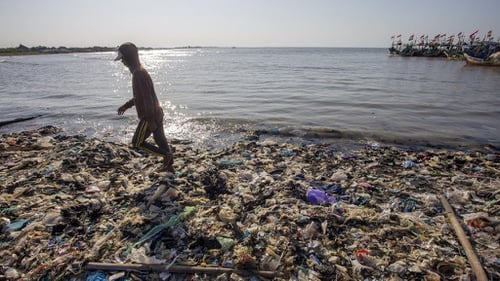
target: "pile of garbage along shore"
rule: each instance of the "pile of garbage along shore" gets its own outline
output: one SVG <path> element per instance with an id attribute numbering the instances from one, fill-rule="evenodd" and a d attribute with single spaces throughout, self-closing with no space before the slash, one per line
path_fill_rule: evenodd
<path id="1" fill-rule="evenodd" d="M 342 150 L 330 144 L 291 143 L 264 140 L 254 135 L 217 151 L 207 151 L 186 142 L 174 141 L 176 174 L 161 172 L 161 159 L 145 155 L 124 144 L 77 136 L 64 136 L 58 128 L 48 126 L 35 130 L 0 135 L 0 280 L 268 280 L 479 280 L 481 269 L 488 280 L 500 280 L 500 203 L 500 169 L 498 152 L 432 148 L 416 149 L 367 144 L 351 150 Z M 459 225 L 479 262 L 478 270 L 451 220 L 458 217 Z M 447 211 L 444 202 L 449 202 L 454 212 Z"/>

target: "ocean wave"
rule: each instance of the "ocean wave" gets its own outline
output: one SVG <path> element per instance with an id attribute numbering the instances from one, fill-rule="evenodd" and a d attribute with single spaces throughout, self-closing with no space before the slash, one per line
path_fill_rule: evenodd
<path id="1" fill-rule="evenodd" d="M 456 148 L 465 147 L 478 149 L 486 147 L 496 150 L 500 150 L 500 141 L 495 139 L 482 138 L 478 137 L 471 139 L 465 135 L 460 137 L 454 136 L 449 136 L 445 134 L 423 135 L 407 133 L 399 133 L 393 132 L 389 129 L 383 131 L 371 130 L 368 129 L 360 131 L 328 127 L 306 126 L 283 126 L 272 124 L 264 124 L 241 118 L 194 118 L 185 120 L 185 124 L 190 124 L 190 130 L 196 135 L 200 135 L 199 131 L 205 132 L 204 142 L 210 142 L 210 138 L 214 138 L 219 142 L 225 137 L 229 139 L 234 139 L 235 135 L 241 138 L 253 139 L 258 140 L 262 138 L 273 138 L 282 141 L 286 141 L 320 143 L 352 142 L 357 143 L 379 143 L 382 145 L 391 145 L 413 147 Z"/>

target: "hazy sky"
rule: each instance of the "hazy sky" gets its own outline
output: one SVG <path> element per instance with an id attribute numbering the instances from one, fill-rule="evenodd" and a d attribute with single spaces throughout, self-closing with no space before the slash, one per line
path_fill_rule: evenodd
<path id="1" fill-rule="evenodd" d="M 500 0 L 334 0 L 122 0 L 0 0 L 0 47 L 13 47 L 23 44 L 29 46 L 59 46 L 76 47 L 99 46 L 116 46 L 125 41 L 132 41 L 139 46 L 156 47 L 203 46 L 270 47 L 302 46 L 309 47 L 385 47 L 391 44 L 390 36 L 402 34 L 405 41 L 413 32 L 417 36 L 424 34 L 431 36 L 441 33 L 454 34 L 461 32 L 468 34 L 480 29 L 479 35 L 483 36 L 490 29 L 496 39 L 500 36 Z"/>

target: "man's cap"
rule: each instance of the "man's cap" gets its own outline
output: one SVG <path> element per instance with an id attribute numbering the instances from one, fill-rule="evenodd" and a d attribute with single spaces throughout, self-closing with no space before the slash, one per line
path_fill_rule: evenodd
<path id="1" fill-rule="evenodd" d="M 118 51 L 118 54 L 117 52 L 115 60 L 120 60 L 124 57 L 123 56 L 122 52 Z"/>
<path id="2" fill-rule="evenodd" d="M 138 51 L 137 47 L 133 43 L 129 42 L 127 42 L 120 45 L 117 51 L 117 55 L 115 59 L 113 60 L 117 61 L 120 60 L 124 57 L 130 57 L 133 55 L 137 55 Z"/>
<path id="3" fill-rule="evenodd" d="M 123 54 L 119 51 L 117 51 L 117 55 L 114 60 L 115 61 L 121 60 L 123 56 Z"/>

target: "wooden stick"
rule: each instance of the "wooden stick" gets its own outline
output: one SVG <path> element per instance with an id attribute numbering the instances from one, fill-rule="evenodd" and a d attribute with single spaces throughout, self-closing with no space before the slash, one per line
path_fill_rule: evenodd
<path id="1" fill-rule="evenodd" d="M 464 249 L 467 257 L 476 277 L 476 281 L 487 281 L 488 279 L 486 274 L 466 235 L 460 223 L 455 215 L 454 210 L 445 197 L 441 195 L 439 196 L 448 217 L 462 246 Z"/>
<path id="2" fill-rule="evenodd" d="M 28 117 L 12 119 L 13 120 L 0 121 L 0 127 L 6 125 L 14 123 L 26 121 L 34 119 L 43 115 L 38 115 L 36 116 Z"/>
<path id="3" fill-rule="evenodd" d="M 248 270 L 220 267 L 187 266 L 179 265 L 172 265 L 167 270 L 167 264 L 121 264 L 107 263 L 89 262 L 87 265 L 87 269 L 98 270 L 121 271 L 149 271 L 160 272 L 164 271 L 174 273 L 205 273 L 210 274 L 235 273 L 244 276 L 252 275 L 253 274 L 268 278 L 273 278 L 280 275 L 280 272 L 268 271 Z"/>

